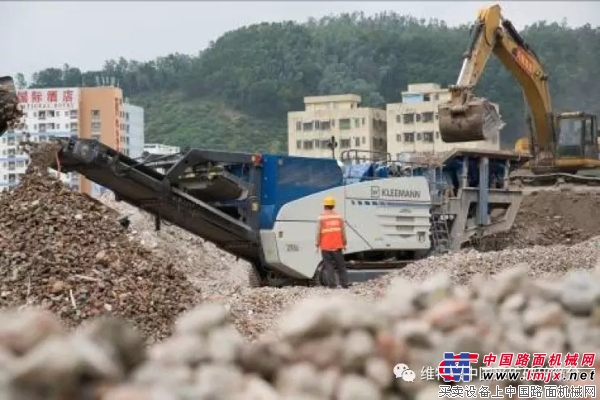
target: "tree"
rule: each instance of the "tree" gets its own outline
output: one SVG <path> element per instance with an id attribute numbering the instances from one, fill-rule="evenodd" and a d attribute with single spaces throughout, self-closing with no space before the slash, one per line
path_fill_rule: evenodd
<path id="1" fill-rule="evenodd" d="M 256 24 L 226 33 L 196 55 L 171 54 L 152 61 L 108 60 L 100 71 L 84 71 L 66 65 L 61 68 L 48 68 L 33 75 L 32 87 L 69 86 L 96 86 L 103 77 L 113 77 L 129 98 L 147 107 L 147 131 L 150 138 L 168 143 L 247 150 L 286 150 L 286 115 L 288 111 L 302 109 L 304 96 L 339 93 L 361 94 L 363 105 L 380 107 L 387 103 L 397 102 L 409 83 L 435 82 L 445 86 L 456 81 L 464 52 L 469 42 L 469 26 L 449 27 L 442 21 L 426 21 L 392 13 L 367 17 L 360 12 L 310 21 L 304 24 L 289 22 Z M 600 114 L 600 84 L 594 75 L 600 64 L 600 28 L 589 25 L 573 29 L 564 24 L 540 22 L 524 28 L 522 34 L 536 52 L 549 75 L 554 106 L 559 110 L 580 109 Z M 505 145 L 511 146 L 525 131 L 522 93 L 517 81 L 492 57 L 476 90 L 478 94 L 500 104 L 501 112 L 507 125 L 502 134 Z"/>

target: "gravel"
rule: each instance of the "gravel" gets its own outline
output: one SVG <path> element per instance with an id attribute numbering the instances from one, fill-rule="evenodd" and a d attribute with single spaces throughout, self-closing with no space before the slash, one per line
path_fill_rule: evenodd
<path id="1" fill-rule="evenodd" d="M 502 272 L 492 279 L 479 276 L 468 286 L 455 285 L 449 275 L 435 275 L 418 285 L 406 279 L 395 278 L 381 301 L 370 303 L 343 295 L 304 299 L 287 311 L 277 327 L 281 336 L 247 343 L 232 325 L 231 315 L 222 303 L 204 304 L 178 318 L 171 337 L 146 350 L 143 340 L 129 324 L 112 319 L 94 321 L 76 332 L 68 334 L 61 330 L 58 320 L 42 311 L 32 310 L 20 313 L 11 310 L 0 313 L 0 398 L 15 399 L 171 400 L 186 399 L 255 400 L 355 400 L 429 400 L 437 397 L 440 382 L 427 376 L 440 362 L 444 352 L 502 353 L 596 353 L 600 348 L 600 328 L 596 325 L 600 296 L 600 271 L 573 271 L 560 280 L 541 280 L 528 277 L 526 265 Z M 414 382 L 394 377 L 393 366 L 404 363 L 413 372 L 401 374 Z M 497 381 L 498 386 L 544 384 L 524 380 L 513 382 Z M 479 389 L 481 381 L 469 382 Z M 476 366 L 483 366 L 481 356 Z M 16 332 L 29 333 L 20 337 Z M 554 385 L 567 382 L 549 382 Z"/>
<path id="2" fill-rule="evenodd" d="M 11 129 L 20 124 L 23 113 L 19 106 L 18 97 L 15 90 L 14 83 L 9 86 L 5 85 L 6 86 L 0 86 L 0 135 L 8 129 Z"/>
<path id="3" fill-rule="evenodd" d="M 166 224 L 156 233 L 150 216 L 104 195 L 100 202 L 73 192 L 48 175 L 46 167 L 54 149 L 37 147 L 32 154 L 33 161 L 20 186 L 0 196 L 0 308 L 0 400 L 76 399 L 111 400 L 197 399 L 238 400 L 400 400 L 437 398 L 440 382 L 421 379 L 421 372 L 438 366 L 444 351 L 468 351 L 482 354 L 506 352 L 594 353 L 600 350 L 600 277 L 593 197 L 568 192 L 564 205 L 549 195 L 527 197 L 515 229 L 497 247 L 504 250 L 479 252 L 473 249 L 423 260 L 372 281 L 356 285 L 345 291 L 305 287 L 252 289 L 245 284 L 248 265 L 181 229 Z M 414 383 L 394 378 L 392 367 L 402 362 L 415 372 Z M 126 214 L 133 224 L 126 230 L 115 221 Z M 520 247 L 525 242 L 550 246 Z M 582 227 L 574 232 L 568 223 Z"/>
<path id="4" fill-rule="evenodd" d="M 172 260 L 155 253 L 130 239 L 116 220 L 117 214 L 88 196 L 71 191 L 49 174 L 46 166 L 53 153 L 51 146 L 31 148 L 32 162 L 18 187 L 0 195 L 0 307 L 39 306 L 54 312 L 69 326 L 76 326 L 87 318 L 108 314 L 121 316 L 131 321 L 146 334 L 149 340 L 156 340 L 169 334 L 171 325 L 178 314 L 197 302 L 197 292 Z"/>
<path id="5" fill-rule="evenodd" d="M 545 246 L 559 244 L 575 244 L 600 234 L 600 192 L 591 188 L 580 188 L 584 190 L 573 189 L 533 191 L 524 198 L 511 230 L 483 240 L 476 248 L 483 251 L 498 250 L 509 248 L 520 249 L 537 245 Z"/>
<path id="6" fill-rule="evenodd" d="M 382 297 L 388 283 L 398 275 L 418 283 L 441 270 L 447 271 L 455 283 L 467 284 L 474 274 L 481 273 L 493 275 L 511 266 L 524 262 L 528 264 L 531 276 L 560 276 L 572 268 L 587 268 L 595 266 L 596 239 L 577 244 L 600 233 L 600 225 L 592 222 L 600 220 L 595 208 L 600 196 L 590 193 L 562 192 L 540 194 L 534 193 L 525 197 L 514 228 L 511 232 L 488 240 L 485 253 L 469 249 L 443 256 L 425 259 L 372 281 L 355 285 L 344 294 L 348 296 L 372 301 Z M 303 299 L 318 295 L 328 295 L 333 293 L 330 289 L 310 287 L 264 288 L 252 289 L 247 284 L 248 264 L 218 249 L 213 245 L 175 226 L 164 224 L 160 232 L 154 231 L 154 221 L 151 216 L 122 202 L 115 202 L 111 192 L 99 198 L 103 203 L 119 212 L 121 216 L 129 216 L 132 226 L 130 235 L 149 248 L 169 255 L 185 273 L 200 293 L 201 301 L 223 301 L 232 314 L 233 323 L 246 339 L 252 341 L 264 335 L 271 337 L 279 335 L 276 325 L 285 308 Z M 570 228 L 574 224 L 580 224 L 581 229 Z M 494 247 L 502 250 L 492 251 Z"/>

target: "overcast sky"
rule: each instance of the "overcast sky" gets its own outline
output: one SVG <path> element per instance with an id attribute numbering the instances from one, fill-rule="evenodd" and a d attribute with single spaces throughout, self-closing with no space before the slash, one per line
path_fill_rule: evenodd
<path id="1" fill-rule="evenodd" d="M 61 66 L 65 63 L 87 70 L 101 68 L 104 61 L 122 56 L 128 59 L 147 60 L 174 52 L 196 53 L 225 32 L 252 23 L 289 20 L 304 21 L 310 18 L 356 11 L 362 11 L 369 15 L 385 11 L 394 11 L 401 14 L 409 14 L 419 18 L 438 18 L 452 25 L 473 21 L 478 8 L 492 3 L 463 1 L 447 2 L 426 1 L 416 2 L 407 1 L 383 2 L 372 1 L 340 2 L 213 2 L 207 1 L 191 2 L 107 1 L 103 2 L 73 1 L 69 2 L 31 1 L 9 2 L 0 0 L 1 30 L 5 48 L 0 74 L 23 72 L 28 76 L 35 71 L 52 66 Z M 541 1 L 531 2 L 501 2 L 505 16 L 519 28 L 539 20 L 560 21 L 565 18 L 570 26 L 580 26 L 587 23 L 600 27 L 600 1 L 582 2 Z"/>

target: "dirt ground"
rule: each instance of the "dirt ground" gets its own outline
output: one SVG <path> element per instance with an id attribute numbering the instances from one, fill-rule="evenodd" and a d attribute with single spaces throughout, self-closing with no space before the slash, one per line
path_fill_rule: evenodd
<path id="1" fill-rule="evenodd" d="M 508 232 L 484 239 L 476 248 L 482 251 L 490 251 L 508 248 L 523 248 L 538 245 L 546 246 L 558 244 L 575 244 L 600 235 L 600 192 L 596 191 L 570 190 L 541 190 L 532 192 L 524 197 L 521 207 L 517 215 L 513 228 Z"/>

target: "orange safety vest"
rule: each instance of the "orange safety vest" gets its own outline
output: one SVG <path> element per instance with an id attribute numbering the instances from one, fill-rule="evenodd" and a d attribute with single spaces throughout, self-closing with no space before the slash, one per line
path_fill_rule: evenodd
<path id="1" fill-rule="evenodd" d="M 319 246 L 322 251 L 332 251 L 341 249 L 344 247 L 343 238 L 343 227 L 344 221 L 340 215 L 332 211 L 328 211 L 319 216 L 320 230 L 320 237 Z"/>

